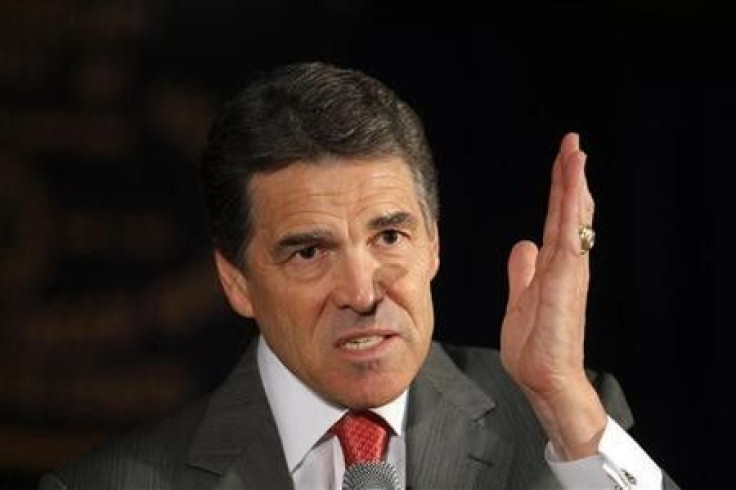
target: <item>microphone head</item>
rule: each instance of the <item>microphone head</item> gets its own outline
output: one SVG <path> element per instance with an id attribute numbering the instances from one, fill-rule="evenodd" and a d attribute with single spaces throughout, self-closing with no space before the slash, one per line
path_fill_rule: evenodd
<path id="1" fill-rule="evenodd" d="M 355 463 L 346 469 L 343 480 L 343 490 L 396 490 L 400 489 L 397 472 L 394 466 L 385 462 L 368 462 L 364 463 Z"/>

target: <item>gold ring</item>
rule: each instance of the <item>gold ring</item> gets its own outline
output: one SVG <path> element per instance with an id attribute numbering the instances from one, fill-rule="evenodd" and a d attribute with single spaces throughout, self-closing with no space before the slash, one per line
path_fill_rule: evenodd
<path id="1" fill-rule="evenodd" d="M 591 225 L 581 225 L 578 230 L 580 240 L 581 250 L 581 254 L 584 255 L 594 247 L 595 243 L 595 232 Z"/>

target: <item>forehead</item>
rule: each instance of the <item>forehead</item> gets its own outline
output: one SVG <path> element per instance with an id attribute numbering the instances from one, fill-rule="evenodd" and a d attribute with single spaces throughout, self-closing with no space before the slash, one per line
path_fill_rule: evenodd
<path id="1" fill-rule="evenodd" d="M 392 157 L 370 160 L 339 160 L 316 163 L 296 163 L 275 172 L 254 175 L 249 185 L 255 229 L 264 227 L 278 227 L 331 218 L 343 218 L 352 219 L 364 213 L 378 213 L 402 210 L 420 213 L 420 207 L 417 191 L 410 169 L 401 158 Z"/>

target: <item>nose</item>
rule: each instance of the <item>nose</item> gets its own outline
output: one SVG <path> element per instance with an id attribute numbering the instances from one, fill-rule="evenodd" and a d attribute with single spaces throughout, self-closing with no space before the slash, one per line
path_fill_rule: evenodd
<path id="1" fill-rule="evenodd" d="M 384 291 L 380 279 L 380 263 L 366 251 L 353 251 L 344 255 L 334 272 L 334 285 L 332 293 L 334 303 L 338 308 L 349 309 L 361 314 L 371 313 L 383 297 Z"/>

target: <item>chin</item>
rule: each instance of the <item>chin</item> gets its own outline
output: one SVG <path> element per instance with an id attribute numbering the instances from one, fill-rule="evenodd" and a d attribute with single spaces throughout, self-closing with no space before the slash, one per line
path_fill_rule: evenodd
<path id="1" fill-rule="evenodd" d="M 354 410 L 359 410 L 370 409 L 382 406 L 394 400 L 402 392 L 399 392 L 394 395 L 386 396 L 362 396 L 350 397 L 344 400 L 341 404 L 347 408 Z"/>
<path id="2" fill-rule="evenodd" d="M 342 405 L 354 410 L 374 408 L 384 405 L 398 398 L 401 394 L 409 385 L 413 377 L 408 377 L 404 383 L 398 382 L 395 376 L 389 379 L 385 378 L 359 382 L 359 386 L 352 386 L 341 392 L 338 398 L 338 402 Z"/>

